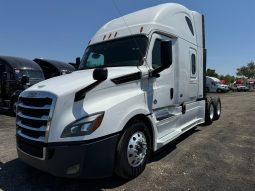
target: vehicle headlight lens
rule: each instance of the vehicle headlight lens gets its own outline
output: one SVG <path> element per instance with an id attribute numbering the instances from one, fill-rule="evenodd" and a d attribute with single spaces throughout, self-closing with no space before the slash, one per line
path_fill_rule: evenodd
<path id="1" fill-rule="evenodd" d="M 104 113 L 99 113 L 79 119 L 66 127 L 65 128 L 62 133 L 61 138 L 70 137 L 82 136 L 91 134 L 92 133 L 100 126 L 104 116 Z"/>

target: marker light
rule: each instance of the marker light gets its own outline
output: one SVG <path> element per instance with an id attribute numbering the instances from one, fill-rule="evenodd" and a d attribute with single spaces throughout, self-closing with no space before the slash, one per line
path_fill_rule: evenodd
<path id="1" fill-rule="evenodd" d="M 140 33 L 144 32 L 143 31 L 143 25 L 140 29 Z"/>

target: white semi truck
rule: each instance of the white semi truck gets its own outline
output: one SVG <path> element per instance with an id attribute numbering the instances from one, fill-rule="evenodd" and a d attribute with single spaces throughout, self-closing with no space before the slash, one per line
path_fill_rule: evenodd
<path id="1" fill-rule="evenodd" d="M 206 51 L 205 46 L 204 17 L 200 13 L 192 11 L 181 5 L 168 3 L 138 11 L 113 20 L 102 26 L 91 40 L 80 63 L 79 70 L 73 73 L 44 81 L 29 88 L 20 95 L 17 108 L 17 130 L 16 134 L 18 155 L 21 160 L 34 167 L 60 177 L 87 177 L 92 178 L 110 176 L 114 173 L 125 178 L 133 178 L 139 175 L 143 171 L 151 153 L 155 152 L 187 131 L 202 123 L 210 124 L 221 116 L 221 103 L 219 98 L 207 98 L 205 91 Z"/>

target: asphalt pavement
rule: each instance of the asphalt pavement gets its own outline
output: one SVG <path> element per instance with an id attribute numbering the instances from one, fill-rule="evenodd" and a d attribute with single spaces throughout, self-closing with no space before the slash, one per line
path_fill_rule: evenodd
<path id="1" fill-rule="evenodd" d="M 0 190 L 9 191 L 27 191 L 74 190 L 138 190 L 140 191 L 147 190 L 227 190 L 231 191 L 238 190 L 255 190 L 255 92 L 232 93 L 218 94 L 221 98 L 222 104 L 222 114 L 220 119 L 207 127 L 199 126 L 194 129 L 189 131 L 173 142 L 169 144 L 163 149 L 152 156 L 144 172 L 138 177 L 132 180 L 128 181 L 122 179 L 114 176 L 109 178 L 94 180 L 63 179 L 42 172 L 26 165 L 21 161 L 17 157 L 15 145 L 15 118 L 4 112 L 0 112 Z"/>

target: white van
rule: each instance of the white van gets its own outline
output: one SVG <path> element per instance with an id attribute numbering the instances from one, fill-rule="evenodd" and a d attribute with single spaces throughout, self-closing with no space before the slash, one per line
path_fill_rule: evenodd
<path id="1" fill-rule="evenodd" d="M 209 92 L 225 93 L 225 92 L 229 91 L 229 89 L 227 85 L 225 85 L 221 84 L 220 80 L 214 77 L 206 76 L 206 91 Z"/>

